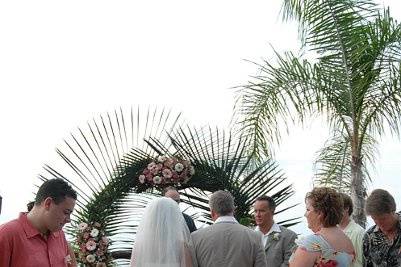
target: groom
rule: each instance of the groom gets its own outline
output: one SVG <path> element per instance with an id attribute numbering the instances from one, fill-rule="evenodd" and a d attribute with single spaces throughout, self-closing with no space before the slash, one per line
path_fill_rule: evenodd
<path id="1" fill-rule="evenodd" d="M 294 232 L 274 222 L 273 218 L 276 205 L 272 197 L 266 196 L 262 196 L 257 198 L 254 205 L 255 219 L 257 226 L 255 230 L 263 234 L 262 238 L 268 266 L 271 267 L 282 267 L 289 266 L 288 262 L 295 244 L 295 240 L 297 236 Z"/>
<path id="2" fill-rule="evenodd" d="M 205 228 L 196 231 L 191 234 L 193 243 L 193 261 L 197 263 L 199 267 L 221 266 L 228 267 L 236 267 L 241 266 L 248 267 L 266 267 L 266 261 L 261 241 L 261 235 L 239 224 L 233 216 L 234 208 L 234 200 L 231 194 L 226 191 L 216 191 L 210 196 L 209 204 L 211 212 L 211 216 L 214 224 Z"/>

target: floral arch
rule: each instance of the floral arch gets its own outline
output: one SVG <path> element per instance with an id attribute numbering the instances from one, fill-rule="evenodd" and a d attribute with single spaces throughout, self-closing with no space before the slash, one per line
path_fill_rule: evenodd
<path id="1" fill-rule="evenodd" d="M 247 225 L 251 219 L 251 207 L 257 196 L 268 194 L 274 197 L 279 206 L 293 194 L 292 185 L 285 184 L 286 180 L 276 163 L 270 159 L 255 161 L 248 155 L 247 140 L 235 137 L 232 133 L 209 127 L 196 128 L 184 122 L 180 114 L 173 115 L 171 111 L 154 109 L 150 109 L 143 113 L 137 108 L 124 113 L 122 109 L 99 117 L 87 123 L 86 128 L 80 128 L 57 149 L 58 159 L 51 165 L 44 165 L 45 172 L 40 175 L 40 179 L 61 178 L 69 182 L 79 194 L 71 225 L 67 229 L 78 260 L 84 266 L 111 266 L 116 264 L 120 266 L 129 264 L 128 257 L 134 241 L 134 236 L 143 209 L 151 198 L 160 195 L 162 187 L 173 184 L 181 193 L 183 202 L 197 210 L 196 217 L 210 224 L 207 194 L 221 189 L 230 191 L 235 198 L 236 216 L 239 221 Z M 287 226 L 297 223 L 295 218 L 284 222 Z M 278 214 L 294 206 L 293 205 L 277 211 Z"/>

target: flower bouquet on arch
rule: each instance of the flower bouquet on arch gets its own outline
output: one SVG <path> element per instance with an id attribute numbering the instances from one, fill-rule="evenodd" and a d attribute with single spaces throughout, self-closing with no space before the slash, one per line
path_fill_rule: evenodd
<path id="1" fill-rule="evenodd" d="M 79 261 L 85 264 L 85 266 L 106 267 L 108 262 L 111 260 L 110 254 L 108 252 L 109 240 L 106 236 L 103 230 L 101 230 L 101 224 L 97 223 L 87 223 L 83 222 L 78 225 L 78 231 L 76 239 L 77 244 L 79 249 L 78 256 Z"/>
<path id="2" fill-rule="evenodd" d="M 183 184 L 187 183 L 190 179 L 195 173 L 195 170 L 190 161 L 177 158 L 178 157 L 158 156 L 155 160 L 151 161 L 143 171 L 141 175 L 139 175 L 138 179 L 141 184 L 146 184 L 150 186 L 154 186 L 161 187 L 165 185 L 176 185 Z"/>

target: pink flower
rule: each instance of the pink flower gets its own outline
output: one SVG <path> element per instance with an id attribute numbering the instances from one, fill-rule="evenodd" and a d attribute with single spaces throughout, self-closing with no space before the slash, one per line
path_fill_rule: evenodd
<path id="1" fill-rule="evenodd" d="M 84 241 L 85 240 L 87 240 L 89 238 L 90 234 L 86 232 L 83 234 Z"/>
<path id="2" fill-rule="evenodd" d="M 151 170 L 156 166 L 156 163 L 154 162 L 152 162 L 148 164 L 147 167 L 150 171 Z"/>
<path id="3" fill-rule="evenodd" d="M 109 239 L 107 237 L 103 236 L 101 239 L 101 240 L 106 246 L 109 242 Z"/>
<path id="4" fill-rule="evenodd" d="M 174 164 L 174 160 L 172 158 L 168 158 L 164 163 L 165 166 L 169 168 L 171 168 L 173 165 Z"/>
<path id="5" fill-rule="evenodd" d="M 170 169 L 166 168 L 165 167 L 162 171 L 163 176 L 166 178 L 171 178 L 172 176 L 172 171 Z"/>
<path id="6" fill-rule="evenodd" d="M 157 164 L 156 167 L 157 171 L 158 171 L 162 170 L 163 166 L 161 163 Z"/>
<path id="7" fill-rule="evenodd" d="M 87 250 L 92 251 L 96 249 L 96 242 L 93 240 L 89 240 L 86 244 L 86 249 L 89 249 Z"/>
<path id="8" fill-rule="evenodd" d="M 146 174 L 146 178 L 148 182 L 152 183 L 153 181 L 153 175 L 152 174 L 148 174 L 147 176 Z"/>
<path id="9" fill-rule="evenodd" d="M 150 169 L 150 171 L 153 175 L 157 175 L 159 171 L 157 168 L 158 167 L 153 167 L 155 168 Z"/>
<path id="10" fill-rule="evenodd" d="M 175 172 L 173 172 L 172 179 L 174 180 L 178 180 L 179 179 L 179 175 Z"/>

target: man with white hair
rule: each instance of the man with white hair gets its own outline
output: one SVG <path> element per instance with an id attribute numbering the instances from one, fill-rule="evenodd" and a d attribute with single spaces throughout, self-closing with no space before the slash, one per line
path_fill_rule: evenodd
<path id="1" fill-rule="evenodd" d="M 214 224 L 205 228 L 196 231 L 191 234 L 193 243 L 193 260 L 196 261 L 199 267 L 219 266 L 230 267 L 246 266 L 261 267 L 266 267 L 267 265 L 261 239 L 261 234 L 239 224 L 233 215 L 234 211 L 234 198 L 229 192 L 220 190 L 213 193 L 209 200 L 209 204 L 211 212 L 211 216 Z"/>

